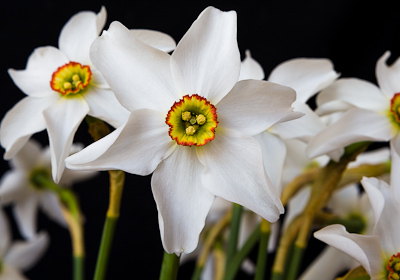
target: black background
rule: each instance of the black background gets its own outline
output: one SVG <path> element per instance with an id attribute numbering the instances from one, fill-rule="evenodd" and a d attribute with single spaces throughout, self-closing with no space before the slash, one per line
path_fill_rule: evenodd
<path id="1" fill-rule="evenodd" d="M 105 30 L 114 19 L 119 21 L 129 28 L 144 28 L 162 31 L 170 35 L 178 42 L 203 9 L 211 5 L 223 10 L 236 10 L 238 15 L 238 40 L 242 58 L 246 49 L 250 49 L 254 58 L 260 62 L 267 76 L 274 67 L 285 60 L 298 57 L 330 58 L 343 77 L 356 77 L 375 82 L 375 62 L 387 49 L 392 52 L 391 62 L 400 55 L 400 8 L 396 1 L 375 1 L 371 4 L 366 1 L 254 1 L 205 1 L 177 3 L 170 1 L 159 2 L 151 1 L 68 1 L 2 1 L 0 12 L 1 49 L 0 56 L 0 116 L 4 115 L 13 105 L 25 96 L 13 83 L 7 73 L 7 68 L 24 69 L 28 57 L 35 47 L 49 45 L 56 46 L 60 30 L 72 15 L 82 10 L 99 11 L 103 4 L 107 9 L 108 15 Z M 150 176 L 144 177 L 127 174 L 120 219 L 117 229 L 108 272 L 108 279 L 158 279 L 163 251 L 159 235 L 156 206 L 150 188 Z M 95 180 L 73 186 L 78 194 L 83 212 L 86 218 L 85 231 L 87 258 L 86 275 L 88 279 L 92 278 L 105 215 L 108 203 L 108 173 L 102 172 Z M 49 221 L 44 215 L 39 215 L 39 228 L 48 231 L 51 237 L 50 248 L 38 264 L 25 274 L 31 279 L 71 279 L 71 251 L 68 231 Z M 75 138 L 75 142 L 91 143 L 86 124 L 82 124 Z M 192 267 L 191 263 L 181 268 L 179 278 L 188 280 Z M 33 136 L 44 145 L 48 144 L 46 131 Z M 2 174 L 9 168 L 7 161 L 0 161 Z M 307 257 L 311 259 L 312 252 Z"/>

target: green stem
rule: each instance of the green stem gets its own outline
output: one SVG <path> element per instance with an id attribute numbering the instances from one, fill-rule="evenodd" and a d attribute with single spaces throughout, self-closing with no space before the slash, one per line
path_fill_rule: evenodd
<path id="1" fill-rule="evenodd" d="M 164 253 L 161 270 L 160 275 L 160 280 L 173 280 L 177 279 L 178 272 L 179 268 L 179 257 L 175 254 L 168 254 L 168 253 L 164 251 Z"/>
<path id="2" fill-rule="evenodd" d="M 243 207 L 239 204 L 233 203 L 232 219 L 231 222 L 230 233 L 228 243 L 227 253 L 226 268 L 229 266 L 235 254 L 236 254 L 238 242 L 240 224 L 241 216 L 243 211 Z"/>
<path id="3" fill-rule="evenodd" d="M 33 184 L 39 188 L 43 188 L 53 192 L 58 195 L 59 200 L 66 206 L 62 209 L 64 218 L 66 219 L 69 229 L 72 242 L 73 256 L 73 280 L 84 280 L 84 244 L 83 231 L 80 207 L 74 194 L 71 190 L 64 188 L 53 181 L 46 172 L 43 172 L 39 170 L 39 171 L 32 174 L 30 179 Z"/>
<path id="4" fill-rule="evenodd" d="M 271 280 L 284 280 L 284 275 L 282 273 L 274 272 L 272 274 Z"/>
<path id="5" fill-rule="evenodd" d="M 261 236 L 260 237 L 259 248 L 257 260 L 257 264 L 255 276 L 254 280 L 263 280 L 265 277 L 265 269 L 267 265 L 268 249 L 268 244 L 270 233 L 270 226 L 269 222 L 263 219 L 261 223 L 260 232 Z"/>
<path id="6" fill-rule="evenodd" d="M 96 280 L 105 279 L 106 274 L 107 270 L 108 261 L 112 245 L 116 224 L 118 220 L 118 217 L 111 217 L 107 216 L 104 226 L 103 231 L 100 248 L 97 260 L 94 279 Z"/>
<path id="7" fill-rule="evenodd" d="M 224 280 L 231 280 L 235 279 L 235 277 L 240 268 L 241 265 L 244 260 L 248 255 L 259 239 L 260 235 L 260 225 L 258 225 L 241 249 L 237 252 L 229 265 L 226 270 Z"/>
<path id="8" fill-rule="evenodd" d="M 84 278 L 84 257 L 78 257 L 74 256 L 73 260 L 74 272 L 74 280 L 83 280 Z"/>
<path id="9" fill-rule="evenodd" d="M 295 280 L 297 276 L 299 267 L 301 263 L 305 248 L 295 245 L 293 251 L 291 258 L 291 261 L 289 266 L 286 267 L 289 267 L 287 280 Z"/>
<path id="10" fill-rule="evenodd" d="M 95 272 L 94 279 L 97 280 L 101 280 L 105 279 L 108 263 L 116 226 L 120 213 L 120 206 L 124 182 L 125 172 L 118 170 L 109 170 L 110 178 L 110 188 L 109 207 L 107 212 L 105 224 L 103 230 L 102 238 L 98 255 Z"/>

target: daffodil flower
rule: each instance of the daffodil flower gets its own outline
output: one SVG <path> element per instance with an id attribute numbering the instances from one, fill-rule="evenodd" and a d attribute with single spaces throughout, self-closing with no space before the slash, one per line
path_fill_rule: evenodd
<path id="1" fill-rule="evenodd" d="M 49 239 L 48 235 L 43 232 L 37 235 L 29 241 L 20 241 L 12 242 L 11 234 L 8 222 L 5 214 L 0 207 L 0 280 L 28 280 L 21 272 L 30 269 L 40 258 L 48 247 Z"/>
<path id="2" fill-rule="evenodd" d="M 240 57 L 236 39 L 236 12 L 222 12 L 210 6 L 203 11 L 184 36 L 171 56 L 141 43 L 120 22 L 113 22 L 108 31 L 92 44 L 91 57 L 94 65 L 101 71 L 122 105 L 132 112 L 127 122 L 109 135 L 76 154 L 66 159 L 67 168 L 93 170 L 120 169 L 133 174 L 147 175 L 154 171 L 151 184 L 158 210 L 160 231 L 164 249 L 169 253 L 189 253 L 195 249 L 208 212 L 215 196 L 243 205 L 270 221 L 275 222 L 283 210 L 278 194 L 263 170 L 261 147 L 252 136 L 265 130 L 278 121 L 298 117 L 292 111 L 291 103 L 295 100 L 295 93 L 292 89 L 264 81 L 248 80 L 237 82 L 240 70 Z"/>
<path id="3" fill-rule="evenodd" d="M 49 46 L 36 48 L 28 59 L 26 69 L 22 70 L 9 69 L 9 73 L 14 82 L 27 96 L 14 106 L 5 116 L 1 124 L 0 133 L 1 144 L 6 150 L 4 159 L 10 159 L 17 153 L 34 133 L 47 129 L 50 143 L 52 160 L 52 173 L 54 181 L 58 183 L 61 177 L 65 167 L 64 159 L 68 156 L 75 132 L 83 119 L 87 114 L 105 121 L 115 127 L 120 126 L 127 118 L 129 113 L 117 100 L 102 76 L 90 61 L 89 52 L 91 44 L 98 36 L 106 22 L 106 11 L 103 6 L 98 14 L 88 11 L 79 12 L 66 23 L 59 36 L 59 48 Z M 131 34 L 152 45 L 168 51 L 172 50 L 175 44 L 172 38 L 159 32 L 143 30 L 133 30 Z"/>
<path id="4" fill-rule="evenodd" d="M 314 137 L 307 148 L 307 153 L 310 157 L 314 157 L 348 145 L 360 141 L 390 141 L 392 143 L 392 147 L 396 152 L 396 158 L 400 153 L 400 115 L 399 111 L 400 105 L 400 83 L 398 77 L 400 74 L 400 60 L 397 60 L 393 65 L 389 66 L 385 63 L 390 56 L 390 52 L 386 52 L 377 62 L 376 67 L 376 75 L 379 87 L 369 82 L 354 78 L 340 79 L 326 89 L 321 92 L 317 98 L 318 109 L 317 110 L 319 114 L 328 114 L 337 111 L 346 111 L 339 120 Z"/>
<path id="5" fill-rule="evenodd" d="M 40 186 L 35 185 L 32 179 L 35 174 L 44 174 L 51 177 L 50 148 L 48 147 L 42 149 L 38 143 L 30 139 L 19 152 L 10 161 L 12 169 L 4 174 L 0 182 L 0 198 L 3 205 L 13 204 L 13 210 L 22 236 L 27 239 L 32 239 L 37 235 L 36 218 L 39 207 L 53 220 L 61 225 L 67 227 L 66 222 L 62 214 L 61 205 L 60 201 L 55 193 Z M 95 172 L 79 172 L 70 170 L 66 170 L 61 179 L 61 184 L 67 186 L 72 184 L 72 182 L 78 182 L 93 177 Z M 72 154 L 82 149 L 81 145 L 72 145 L 71 150 Z"/>

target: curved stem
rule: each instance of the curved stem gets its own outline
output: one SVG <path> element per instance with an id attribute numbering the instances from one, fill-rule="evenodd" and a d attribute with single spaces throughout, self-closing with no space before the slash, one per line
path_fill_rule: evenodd
<path id="1" fill-rule="evenodd" d="M 231 223 L 230 232 L 228 243 L 227 254 L 226 269 L 229 266 L 237 250 L 238 239 L 239 235 L 240 222 L 242 213 L 243 212 L 243 208 L 240 204 L 233 203 L 232 219 Z"/>
<path id="2" fill-rule="evenodd" d="M 160 275 L 160 280 L 173 280 L 177 279 L 178 272 L 179 268 L 179 257 L 175 254 L 168 254 L 168 253 L 164 251 L 164 253 L 161 270 Z"/>
<path id="3" fill-rule="evenodd" d="M 99 280 L 105 279 L 113 239 L 117 221 L 118 221 L 121 200 L 124 183 L 125 173 L 119 170 L 109 170 L 110 178 L 110 189 L 109 206 L 103 231 L 95 272 L 94 279 Z"/>
<path id="4" fill-rule="evenodd" d="M 55 193 L 63 204 L 61 209 L 64 217 L 68 225 L 72 243 L 73 257 L 73 280 L 84 280 L 84 262 L 85 256 L 84 241 L 81 211 L 76 197 L 72 191 L 62 187 L 57 184 L 44 173 L 38 172 L 33 175 L 31 179 L 34 184 L 42 187 Z"/>
<path id="5" fill-rule="evenodd" d="M 265 269 L 267 265 L 268 249 L 268 244 L 270 233 L 270 223 L 262 218 L 261 224 L 260 231 L 261 236 L 260 237 L 259 248 L 257 260 L 257 264 L 255 276 L 254 280 L 261 280 L 265 278 Z"/>

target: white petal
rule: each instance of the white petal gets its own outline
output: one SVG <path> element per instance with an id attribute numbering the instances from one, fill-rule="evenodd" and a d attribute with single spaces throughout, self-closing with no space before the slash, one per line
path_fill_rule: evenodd
<path id="1" fill-rule="evenodd" d="M 335 191 L 330 200 L 327 206 L 334 213 L 344 218 L 345 218 L 349 215 L 358 210 L 358 204 L 360 197 L 360 193 L 357 185 L 349 185 L 342 189 Z"/>
<path id="2" fill-rule="evenodd" d="M 306 104 L 297 103 L 295 110 L 304 114 L 302 117 L 289 121 L 276 124 L 272 127 L 272 131 L 277 134 L 281 137 L 285 139 L 299 139 L 308 143 L 309 139 L 326 127 L 322 121 L 316 113 Z"/>
<path id="3" fill-rule="evenodd" d="M 71 61 L 78 62 L 85 65 L 90 64 L 89 53 L 90 47 L 93 42 L 98 36 L 104 26 L 106 19 L 106 8 L 103 6 L 98 14 L 90 11 L 82 11 L 72 16 L 62 29 L 59 38 L 59 47 L 62 52 L 64 52 Z"/>
<path id="4" fill-rule="evenodd" d="M 369 275 L 373 276 L 381 271 L 383 260 L 381 260 L 381 250 L 378 238 L 375 236 L 366 236 L 355 234 L 349 234 L 342 225 L 330 225 L 314 233 L 314 237 L 342 251 L 356 260 L 362 265 Z"/>
<path id="5" fill-rule="evenodd" d="M 174 50 L 176 46 L 176 42 L 175 41 L 172 37 L 165 33 L 159 31 L 142 29 L 133 29 L 131 30 L 130 30 L 133 35 L 142 42 L 151 46 L 164 52 L 170 52 Z"/>
<path id="6" fill-rule="evenodd" d="M 30 139 L 19 151 L 10 161 L 12 168 L 14 168 L 23 171 L 29 171 L 33 168 L 34 168 L 37 162 L 38 157 L 39 157 L 41 148 L 40 144 L 36 141 L 32 139 Z"/>
<path id="7" fill-rule="evenodd" d="M 28 280 L 28 278 L 24 277 L 17 269 L 5 263 L 3 268 L 4 270 L 0 276 L 0 280 Z"/>
<path id="8" fill-rule="evenodd" d="M 264 167 L 273 185 L 277 187 L 279 193 L 281 193 L 281 189 L 282 187 L 281 183 L 283 168 L 284 163 L 286 155 L 286 147 L 283 141 L 278 137 L 267 131 L 265 131 L 253 137 L 259 142 L 261 148 L 263 157 Z"/>
<path id="9" fill-rule="evenodd" d="M 316 280 L 314 279 L 323 280 L 329 280 L 336 279 L 336 276 L 343 271 L 352 269 L 360 265 L 357 262 L 338 250 L 332 247 L 326 247 L 321 253 L 307 268 L 302 274 L 298 280 Z"/>
<path id="10" fill-rule="evenodd" d="M 270 222 L 274 222 L 278 220 L 279 214 L 283 212 L 282 202 L 279 199 L 279 194 L 275 186 L 273 186 L 266 174 L 263 165 L 261 148 L 257 141 L 252 137 L 244 135 L 239 132 L 225 128 L 217 127 L 215 139 L 204 146 L 196 148 L 199 159 L 205 167 L 202 176 L 202 180 L 203 184 L 209 191 L 215 195 L 244 206 L 250 209 Z"/>
<path id="11" fill-rule="evenodd" d="M 386 162 L 390 160 L 390 151 L 388 147 L 384 147 L 382 148 L 370 151 L 363 152 L 362 154 L 358 155 L 355 161 L 349 163 L 348 167 L 351 168 L 359 166 L 365 164 L 380 164 Z"/>
<path id="12" fill-rule="evenodd" d="M 24 271 L 30 269 L 33 265 L 37 263 L 47 249 L 49 242 L 49 236 L 44 231 L 36 236 L 28 242 L 24 242 L 20 241 L 14 243 L 5 257 L 4 261 L 20 270 Z"/>
<path id="13" fill-rule="evenodd" d="M 48 108 L 43 112 L 46 122 L 50 145 L 51 153 L 51 159 L 53 180 L 58 183 L 65 168 L 64 160 L 69 154 L 72 143 L 75 133 L 83 119 L 89 111 L 89 108 L 85 100 L 79 96 L 71 98 L 63 98 L 59 100 L 59 102 Z"/>
<path id="14" fill-rule="evenodd" d="M 283 230 L 286 230 L 288 226 L 293 220 L 296 216 L 297 217 L 305 208 L 306 207 L 311 195 L 311 188 L 309 187 L 305 187 L 298 192 L 289 200 L 288 205 L 288 210 L 286 211 L 285 218 L 283 226 Z"/>
<path id="15" fill-rule="evenodd" d="M 384 181 L 373 178 L 364 178 L 361 182 L 369 198 L 375 217 L 375 228 L 373 234 L 378 235 L 381 242 L 382 249 L 390 256 L 400 251 L 400 241 L 397 234 L 400 232 L 400 224 L 393 221 L 394 217 L 400 217 L 400 205 L 394 197 L 390 188 Z"/>
<path id="16" fill-rule="evenodd" d="M 233 89 L 216 105 L 218 117 L 219 125 L 241 131 L 243 133 L 249 135 L 256 135 L 267 129 L 279 121 L 283 118 L 288 119 L 293 113 L 291 105 L 295 99 L 295 93 L 292 89 L 272 83 L 264 81 L 252 80 L 245 80 L 237 83 Z"/>
<path id="17" fill-rule="evenodd" d="M 94 65 L 100 70 L 118 99 L 122 105 L 130 111 L 137 109 L 147 108 L 167 113 L 178 97 L 173 82 L 170 70 L 170 56 L 139 41 L 128 29 L 118 22 L 113 22 L 108 31 L 104 31 L 102 36 L 95 41 L 91 48 L 91 58 Z"/>
<path id="18" fill-rule="evenodd" d="M 262 66 L 254 59 L 251 56 L 250 50 L 246 50 L 245 55 L 246 55 L 245 59 L 241 62 L 241 66 L 240 73 L 238 80 L 239 81 L 248 79 L 263 80 L 265 76 Z"/>
<path id="19" fill-rule="evenodd" d="M 400 203 L 400 172 L 397 171 L 400 169 L 400 134 L 393 138 L 391 142 L 390 140 L 391 158 L 391 168 L 392 172 L 390 172 L 390 181 L 391 187 L 398 202 Z"/>
<path id="20" fill-rule="evenodd" d="M 204 226 L 206 217 L 209 210 L 214 199 L 214 195 L 210 193 L 202 185 L 200 176 L 204 166 L 198 161 L 195 148 L 191 147 L 178 146 L 175 150 L 168 158 L 161 162 L 153 174 L 151 183 L 154 196 L 163 226 L 160 228 L 164 249 L 169 253 L 175 253 L 179 255 L 181 252 L 190 253 L 196 248 L 199 239 L 199 235 Z"/>
<path id="21" fill-rule="evenodd" d="M 273 69 L 267 81 L 269 81 L 293 88 L 297 92 L 296 103 L 304 104 L 309 98 L 332 83 L 339 75 L 334 71 L 332 62 L 327 59 L 316 59 L 298 58 L 283 62 Z"/>
<path id="22" fill-rule="evenodd" d="M 4 157 L 5 159 L 9 159 L 15 156 L 15 155 L 26 143 L 31 136 L 33 134 L 46 128 L 45 120 L 42 113 L 46 108 L 54 104 L 59 98 L 58 94 L 53 95 L 45 98 L 40 98 L 26 97 L 20 101 L 10 110 L 6 114 L 1 123 L 0 134 L 1 144 L 6 150 Z"/>
<path id="23" fill-rule="evenodd" d="M 118 127 L 125 123 L 129 116 L 130 112 L 122 106 L 116 98 L 114 94 L 111 90 L 107 89 L 98 88 L 94 86 L 90 88 L 90 91 L 86 92 L 84 96 L 83 96 L 89 106 L 90 110 L 88 114 L 92 116 L 102 120 L 110 124 L 115 127 Z"/>
<path id="24" fill-rule="evenodd" d="M 196 93 L 208 99 L 212 104 L 216 104 L 230 91 L 238 80 L 240 69 L 240 54 L 238 49 L 236 37 L 237 29 L 236 25 L 237 21 L 236 16 L 236 12 L 232 11 L 228 12 L 223 12 L 213 7 L 209 7 L 204 10 L 186 33 L 177 46 L 171 57 L 171 69 L 173 78 L 177 89 L 180 96 L 195 94 Z"/>
<path id="25" fill-rule="evenodd" d="M 28 196 L 34 191 L 29 185 L 26 172 L 15 170 L 10 170 L 4 174 L 1 180 L 0 185 L 0 200 L 1 204 L 6 205 L 10 203 L 14 202 L 26 196 Z"/>
<path id="26" fill-rule="evenodd" d="M 321 112 L 325 110 L 324 106 L 329 106 L 331 102 L 343 101 L 359 108 L 366 109 L 378 112 L 389 109 L 390 101 L 387 97 L 383 95 L 380 89 L 376 85 L 364 80 L 353 78 L 347 78 L 343 79 L 340 79 L 324 90 L 318 95 L 316 100 L 318 107 L 318 111 Z"/>
<path id="27" fill-rule="evenodd" d="M 307 155 L 311 158 L 331 152 L 356 142 L 363 141 L 389 141 L 393 136 L 392 125 L 388 117 L 369 110 L 354 108 L 344 114 L 341 119 L 318 134 L 310 141 L 307 150 Z"/>
<path id="28" fill-rule="evenodd" d="M 400 74 L 400 59 L 398 58 L 392 65 L 388 66 L 386 63 L 391 54 L 388 50 L 378 59 L 376 66 L 376 75 L 378 83 L 382 91 L 388 98 L 392 98 L 394 94 L 400 92 L 400 82 L 398 78 Z"/>
<path id="29" fill-rule="evenodd" d="M 47 216 L 62 226 L 67 227 L 67 224 L 62 213 L 62 206 L 60 201 L 57 195 L 56 196 L 53 192 L 47 191 L 42 193 L 41 194 L 39 202 L 41 207 L 41 208 Z"/>
<path id="30" fill-rule="evenodd" d="M 11 233 L 7 218 L 5 214 L 2 209 L 1 207 L 0 209 L 0 257 L 4 258 L 5 253 L 8 249 L 10 245 L 11 241 Z"/>
<path id="31" fill-rule="evenodd" d="M 120 127 L 110 134 L 87 147 L 83 150 L 67 158 L 66 162 L 69 169 L 93 170 L 106 170 L 119 169 L 131 173 L 141 175 L 147 175 L 154 171 L 158 164 L 172 153 L 176 146 L 176 142 L 171 139 L 168 133 L 169 128 L 165 123 L 165 115 L 148 109 L 138 110 L 133 112 L 125 125 Z"/>
<path id="32" fill-rule="evenodd" d="M 101 73 L 95 66 L 91 65 L 90 70 L 92 74 L 90 84 L 96 87 L 104 89 L 110 89 L 110 87 L 104 77 Z"/>
<path id="33" fill-rule="evenodd" d="M 53 73 L 60 67 L 69 62 L 66 56 L 61 51 L 54 47 L 49 46 L 45 47 L 36 48 L 28 59 L 26 70 L 19 70 L 9 69 L 8 72 L 15 84 L 26 94 L 33 97 L 43 97 L 55 94 L 50 85 Z"/>
<path id="34" fill-rule="evenodd" d="M 34 194 L 30 196 L 25 197 L 17 201 L 14 205 L 13 210 L 15 218 L 22 236 L 26 239 L 31 239 L 35 237 L 37 230 L 36 221 L 38 206 L 38 196 Z"/>

